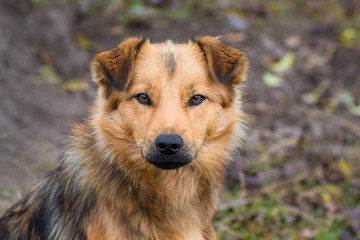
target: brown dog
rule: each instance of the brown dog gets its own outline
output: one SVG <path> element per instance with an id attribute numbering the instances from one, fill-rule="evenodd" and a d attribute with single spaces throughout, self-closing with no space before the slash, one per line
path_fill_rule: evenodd
<path id="1" fill-rule="evenodd" d="M 87 122 L 74 128 L 72 143 L 61 164 L 4 214 L 0 221 L 0 239 L 88 239 L 135 240 L 139 239 L 180 240 L 217 239 L 211 223 L 216 207 L 227 162 L 233 151 L 238 148 L 243 137 L 243 126 L 244 116 L 240 108 L 240 96 L 239 85 L 245 78 L 247 63 L 245 55 L 214 38 L 207 36 L 189 41 L 186 45 L 169 42 L 152 45 L 148 40 L 135 38 L 127 39 L 116 48 L 97 55 L 93 63 L 93 78 L 100 86 L 91 115 Z"/>

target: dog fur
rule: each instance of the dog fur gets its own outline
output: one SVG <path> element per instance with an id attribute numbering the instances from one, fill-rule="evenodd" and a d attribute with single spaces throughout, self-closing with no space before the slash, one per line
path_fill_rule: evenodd
<path id="1" fill-rule="evenodd" d="M 74 128 L 70 147 L 65 153 L 61 165 L 39 182 L 0 218 L 0 239 L 40 239 L 135 240 L 139 239 L 162 240 L 204 240 L 217 239 L 212 223 L 220 193 L 227 163 L 234 151 L 238 150 L 244 137 L 244 123 L 246 118 L 241 109 L 241 94 L 239 87 L 246 77 L 247 63 L 245 54 L 220 42 L 217 38 L 206 36 L 191 40 L 186 44 L 175 44 L 169 41 L 152 45 L 147 39 L 129 38 L 113 49 L 96 55 L 92 65 L 93 79 L 100 86 L 88 120 Z M 154 144 L 160 135 L 173 136 L 181 139 L 183 146 L 180 152 L 170 156 L 159 153 Z"/>

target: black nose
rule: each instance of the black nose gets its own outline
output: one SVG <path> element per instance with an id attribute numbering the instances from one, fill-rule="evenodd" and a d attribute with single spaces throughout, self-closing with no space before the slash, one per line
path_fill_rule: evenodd
<path id="1" fill-rule="evenodd" d="M 167 156 L 173 155 L 179 151 L 182 147 L 183 145 L 183 141 L 181 137 L 177 135 L 159 135 L 161 136 L 157 137 L 155 141 L 155 145 L 159 152 L 165 155 L 169 155 Z"/>

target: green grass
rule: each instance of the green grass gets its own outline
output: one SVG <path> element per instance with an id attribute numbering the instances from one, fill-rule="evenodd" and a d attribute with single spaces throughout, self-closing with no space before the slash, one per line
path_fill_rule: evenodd
<path id="1" fill-rule="evenodd" d="M 338 180 L 332 183 L 326 177 L 323 183 L 318 182 L 316 174 L 309 172 L 304 175 L 301 171 L 282 179 L 273 179 L 262 184 L 256 188 L 241 189 L 236 185 L 226 191 L 224 198 L 224 205 L 228 206 L 217 213 L 214 220 L 214 224 L 220 240 L 235 239 L 294 239 L 335 240 L 340 239 L 341 234 L 349 234 L 355 238 L 356 234 L 351 227 L 351 221 L 347 216 L 347 210 L 356 207 L 360 198 L 358 190 L 352 186 L 353 180 L 358 177 L 355 173 L 347 177 L 348 172 L 341 172 L 339 167 L 350 162 L 340 164 L 334 163 L 330 169 L 326 169 L 329 173 L 338 175 Z M 256 170 L 256 163 L 251 163 L 251 173 L 264 171 L 271 172 L 277 165 L 268 164 L 268 168 L 264 170 L 262 165 Z M 246 197 L 240 197 L 242 192 L 246 193 Z M 270 161 L 279 161 L 279 159 L 270 159 Z M 306 168 L 302 171 L 308 171 Z"/>

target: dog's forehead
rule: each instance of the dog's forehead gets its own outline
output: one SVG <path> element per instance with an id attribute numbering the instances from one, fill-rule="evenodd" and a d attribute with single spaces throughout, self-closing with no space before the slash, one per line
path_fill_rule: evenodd
<path id="1" fill-rule="evenodd" d="M 174 73 L 174 72 L 176 68 L 176 64 L 177 50 L 174 44 L 169 40 L 167 42 L 166 40 L 165 46 L 162 46 L 161 53 L 161 57 L 163 61 L 165 64 L 166 68 L 169 73 Z"/>
<path id="2" fill-rule="evenodd" d="M 158 79 L 168 80 L 174 81 L 182 79 L 183 80 L 200 79 L 207 75 L 206 63 L 204 60 L 202 53 L 197 46 L 191 43 L 187 44 L 177 44 L 168 40 L 168 41 L 162 43 L 150 44 L 142 49 L 135 65 L 135 71 L 138 78 Z"/>

